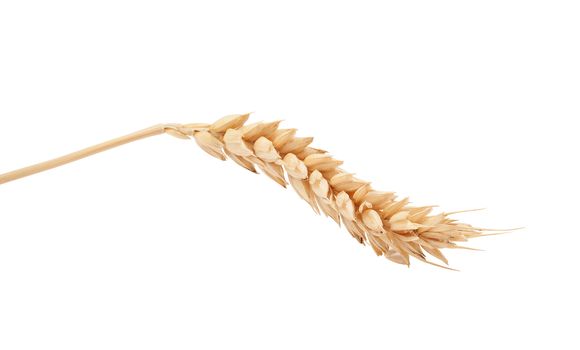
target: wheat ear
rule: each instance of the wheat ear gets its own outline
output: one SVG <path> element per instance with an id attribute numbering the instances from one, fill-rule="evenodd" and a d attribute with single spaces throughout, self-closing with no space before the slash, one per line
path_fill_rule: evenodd
<path id="1" fill-rule="evenodd" d="M 182 139 L 193 138 L 204 151 L 221 160 L 229 158 L 249 171 L 256 173 L 258 168 L 269 177 L 285 188 L 288 182 L 316 213 L 322 212 L 338 224 L 342 223 L 353 237 L 362 244 L 369 243 L 375 253 L 399 264 L 410 265 L 410 256 L 430 264 L 445 267 L 426 259 L 428 254 L 448 265 L 447 258 L 441 253 L 441 248 L 464 248 L 456 244 L 483 235 L 487 230 L 473 227 L 450 218 L 451 213 L 431 214 L 433 206 L 420 207 L 410 206 L 408 198 L 398 199 L 394 193 L 375 191 L 369 182 L 359 179 L 339 167 L 344 163 L 335 159 L 323 150 L 310 147 L 313 139 L 309 137 L 296 137 L 296 129 L 279 129 L 280 121 L 265 123 L 260 122 L 246 125 L 249 114 L 227 116 L 211 124 L 161 124 L 42 163 L 0 175 L 0 184 L 14 180 L 75 161 L 88 156 L 131 142 L 152 136 L 166 133 Z"/>

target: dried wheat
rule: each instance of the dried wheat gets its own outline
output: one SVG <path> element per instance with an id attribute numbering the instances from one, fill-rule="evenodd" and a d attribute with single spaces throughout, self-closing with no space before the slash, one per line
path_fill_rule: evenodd
<path id="1" fill-rule="evenodd" d="M 484 235 L 485 230 L 467 225 L 450 218 L 451 213 L 431 214 L 433 207 L 417 207 L 409 205 L 408 198 L 399 199 L 394 193 L 375 191 L 369 182 L 359 179 L 339 167 L 344 163 L 335 159 L 324 150 L 311 147 L 312 137 L 296 137 L 296 129 L 279 129 L 280 121 L 265 123 L 260 122 L 246 125 L 249 114 L 227 116 L 211 124 L 162 124 L 49 161 L 1 175 L 0 184 L 68 163 L 123 144 L 147 137 L 165 133 L 184 139 L 193 138 L 202 149 L 213 157 L 222 160 L 229 158 L 244 168 L 255 173 L 257 168 L 277 183 L 284 187 L 289 183 L 295 190 L 317 213 L 321 212 L 339 224 L 343 224 L 351 235 L 362 244 L 368 243 L 376 254 L 399 264 L 409 265 L 411 257 L 430 264 L 446 267 L 426 259 L 428 254 L 448 265 L 447 258 L 441 253 L 441 248 L 465 248 L 456 243 Z"/>

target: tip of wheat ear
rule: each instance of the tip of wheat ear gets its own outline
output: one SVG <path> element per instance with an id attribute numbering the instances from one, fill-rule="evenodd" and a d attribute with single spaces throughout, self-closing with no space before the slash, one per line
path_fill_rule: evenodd
<path id="1" fill-rule="evenodd" d="M 257 172 L 257 168 L 284 188 L 289 184 L 317 213 L 321 212 L 346 228 L 358 242 L 370 245 L 376 254 L 399 264 L 409 265 L 411 257 L 427 263 L 446 268 L 427 259 L 428 254 L 447 265 L 448 261 L 440 250 L 444 248 L 463 248 L 456 243 L 484 235 L 485 229 L 476 228 L 450 218 L 451 213 L 431 214 L 433 206 L 418 207 L 410 206 L 408 198 L 400 199 L 393 193 L 374 190 L 369 182 L 360 179 L 340 168 L 343 162 L 334 158 L 322 149 L 310 147 L 313 139 L 309 137 L 296 137 L 296 130 L 279 128 L 280 121 L 246 124 L 249 114 L 227 116 L 211 124 L 196 124 L 184 125 L 181 131 L 192 137 L 205 152 L 221 160 L 229 158 L 249 171 Z"/>

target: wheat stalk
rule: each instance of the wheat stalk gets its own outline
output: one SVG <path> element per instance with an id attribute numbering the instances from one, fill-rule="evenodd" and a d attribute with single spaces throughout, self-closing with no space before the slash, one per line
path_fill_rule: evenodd
<path id="1" fill-rule="evenodd" d="M 464 242 L 471 238 L 483 236 L 486 230 L 458 222 L 449 216 L 460 212 L 431 214 L 433 206 L 418 207 L 410 206 L 408 198 L 398 199 L 394 193 L 374 190 L 369 182 L 359 179 L 339 167 L 344 163 L 335 159 L 323 150 L 310 147 L 313 139 L 309 137 L 296 137 L 296 129 L 279 129 L 280 121 L 265 123 L 260 122 L 246 125 L 249 114 L 227 116 L 211 124 L 161 124 L 42 163 L 0 175 L 0 184 L 11 181 L 62 165 L 130 142 L 165 133 L 183 139 L 193 138 L 205 152 L 221 160 L 229 158 L 247 170 L 256 173 L 258 168 L 265 174 L 284 188 L 289 183 L 317 214 L 321 212 L 338 224 L 342 223 L 351 235 L 362 244 L 368 243 L 376 254 L 399 264 L 410 265 L 411 256 L 426 263 L 448 268 L 427 259 L 427 254 L 448 265 L 448 261 L 440 250 L 444 248 L 469 248 L 460 246 L 456 242 Z"/>

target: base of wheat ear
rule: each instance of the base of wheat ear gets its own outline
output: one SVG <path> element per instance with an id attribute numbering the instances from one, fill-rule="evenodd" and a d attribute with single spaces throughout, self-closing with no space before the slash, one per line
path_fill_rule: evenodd
<path id="1" fill-rule="evenodd" d="M 376 254 L 399 264 L 410 265 L 411 256 L 426 263 L 448 268 L 427 259 L 428 254 L 447 265 L 448 261 L 441 252 L 441 248 L 458 248 L 471 249 L 456 244 L 472 238 L 484 236 L 486 229 L 476 228 L 450 218 L 451 213 L 431 214 L 433 206 L 419 207 L 409 205 L 408 198 L 398 199 L 394 193 L 374 190 L 369 182 L 359 179 L 339 167 L 344 163 L 334 158 L 322 149 L 310 147 L 313 137 L 296 137 L 297 130 L 279 128 L 280 121 L 246 124 L 249 114 L 227 116 L 211 124 L 161 124 L 45 162 L 0 175 L 1 184 L 66 164 L 115 147 L 144 138 L 165 133 L 184 139 L 193 138 L 202 149 L 213 157 L 223 160 L 229 158 L 247 170 L 256 173 L 258 167 L 265 174 L 284 188 L 289 183 L 316 213 L 322 213 L 331 218 L 338 224 L 342 224 L 355 239 L 362 244 L 369 244 Z"/>

